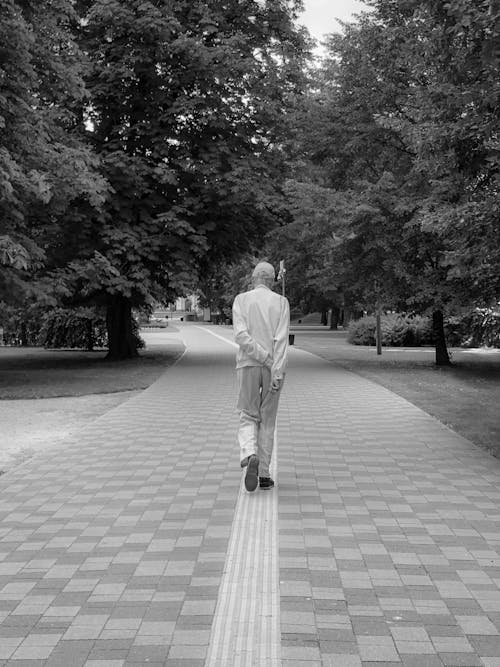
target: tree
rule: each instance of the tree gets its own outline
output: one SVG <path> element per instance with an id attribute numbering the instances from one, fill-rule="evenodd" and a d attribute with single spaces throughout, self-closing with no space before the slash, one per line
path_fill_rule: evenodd
<path id="1" fill-rule="evenodd" d="M 298 134 L 302 162 L 307 162 L 306 178 L 345 197 L 344 221 L 331 217 L 330 225 L 340 241 L 332 245 L 329 236 L 332 230 L 316 224 L 319 246 L 331 249 L 321 274 L 332 284 L 349 285 L 367 308 L 375 302 L 377 286 L 382 286 L 387 306 L 432 313 L 436 329 L 436 363 L 449 363 L 443 332 L 443 312 L 466 304 L 489 303 L 499 298 L 498 214 L 498 152 L 495 139 L 498 133 L 498 12 L 490 2 L 459 3 L 371 0 L 372 12 L 361 17 L 355 24 L 344 26 L 344 34 L 330 36 L 327 56 L 306 101 L 304 118 Z M 332 283 L 332 266 L 341 272 Z"/>
<path id="2" fill-rule="evenodd" d="M 500 17 L 498 4 L 489 0 L 472 3 L 463 2 L 443 3 L 428 0 L 422 3 L 408 3 L 410 10 L 406 27 L 393 22 L 389 2 L 376 2 L 380 12 L 385 11 L 395 40 L 413 35 L 405 44 L 409 51 L 413 75 L 412 84 L 406 92 L 405 113 L 383 118 L 384 125 L 395 127 L 407 146 L 415 153 L 413 168 L 415 172 L 426 175 L 429 188 L 419 216 L 423 229 L 434 229 L 445 244 L 445 258 L 448 268 L 448 280 L 453 283 L 453 291 L 461 301 L 490 305 L 498 300 L 500 293 L 500 253 L 498 249 L 498 200 L 500 177 L 500 164 L 498 146 L 498 129 L 500 124 L 498 68 L 500 56 Z"/>
<path id="3" fill-rule="evenodd" d="M 498 192 L 500 165 L 496 143 L 500 118 L 498 103 L 500 95 L 498 75 L 500 25 L 498 6 L 488 1 L 475 3 L 404 2 L 404 17 L 397 16 L 392 3 L 381 0 L 373 3 L 384 22 L 393 45 L 395 67 L 407 71 L 409 84 L 398 100 L 398 109 L 392 114 L 383 114 L 379 120 L 382 125 L 395 130 L 413 153 L 412 174 L 424 177 L 425 187 L 421 195 L 415 222 L 424 234 L 432 233 L 441 247 L 440 261 L 442 306 L 453 308 L 464 304 L 489 305 L 497 302 L 500 295 L 500 253 L 494 239 L 499 237 Z M 436 308 L 433 320 L 438 327 L 442 319 L 441 308 Z M 402 39 L 406 47 L 398 50 Z"/>
<path id="4" fill-rule="evenodd" d="M 331 307 L 334 329 L 335 313 L 344 303 L 346 296 L 346 289 L 337 266 L 331 261 L 332 250 L 337 244 L 345 213 L 345 199 L 343 195 L 315 183 L 289 179 L 284 186 L 284 193 L 290 222 L 269 232 L 266 238 L 265 252 L 276 265 L 280 259 L 286 259 L 287 277 L 287 294 L 293 305 L 300 308 L 305 312 L 321 311 L 325 316 Z"/>
<path id="5" fill-rule="evenodd" d="M 153 299 L 170 300 L 211 263 L 229 262 L 276 222 L 274 203 L 281 179 L 282 150 L 280 143 L 285 134 L 284 111 L 301 83 L 304 40 L 291 21 L 301 3 L 259 3 L 252 0 L 221 2 L 217 1 L 107 1 L 78 3 L 83 19 L 79 42 L 91 62 L 85 81 L 91 96 L 86 112 L 88 137 L 100 159 L 101 170 L 111 187 L 102 211 L 92 217 L 71 260 L 59 265 L 56 277 L 76 299 L 98 301 L 106 304 L 110 357 L 123 358 L 137 354 L 130 326 L 131 308 L 145 306 Z"/>
<path id="6" fill-rule="evenodd" d="M 64 225 L 65 217 L 76 199 L 87 202 L 91 208 L 100 206 L 106 185 L 96 169 L 96 160 L 78 135 L 75 107 L 86 97 L 82 77 L 83 59 L 72 37 L 75 16 L 70 0 L 31 1 L 0 0 L 0 72 L 2 91 L 0 98 L 0 124 L 2 131 L 0 150 L 0 262 L 3 266 L 0 275 L 0 298 L 14 304 L 38 299 L 55 304 L 54 285 L 42 277 L 50 263 L 49 258 L 53 245 L 52 240 Z"/>

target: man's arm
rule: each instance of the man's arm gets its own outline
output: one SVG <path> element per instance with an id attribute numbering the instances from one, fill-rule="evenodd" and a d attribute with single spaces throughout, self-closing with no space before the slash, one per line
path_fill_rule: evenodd
<path id="1" fill-rule="evenodd" d="M 274 356 L 271 371 L 273 380 L 282 380 L 286 370 L 287 362 L 288 338 L 289 333 L 290 313 L 289 303 L 287 299 L 283 298 L 279 322 L 274 339 Z"/>
<path id="2" fill-rule="evenodd" d="M 268 353 L 258 342 L 253 339 L 248 330 L 247 325 L 242 312 L 240 299 L 238 295 L 233 304 L 233 328 L 235 341 L 239 346 L 247 355 L 270 368 L 272 364 L 272 358 Z"/>

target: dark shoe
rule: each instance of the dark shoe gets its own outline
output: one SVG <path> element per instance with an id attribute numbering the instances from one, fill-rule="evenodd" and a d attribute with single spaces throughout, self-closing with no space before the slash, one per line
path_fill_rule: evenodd
<path id="1" fill-rule="evenodd" d="M 250 492 L 254 491 L 257 487 L 258 483 L 258 472 L 259 460 L 256 455 L 251 455 L 248 459 L 247 469 L 245 477 L 245 486 L 246 490 Z"/>
<path id="2" fill-rule="evenodd" d="M 259 487 L 262 489 L 269 489 L 274 487 L 274 480 L 268 477 L 259 477 Z"/>

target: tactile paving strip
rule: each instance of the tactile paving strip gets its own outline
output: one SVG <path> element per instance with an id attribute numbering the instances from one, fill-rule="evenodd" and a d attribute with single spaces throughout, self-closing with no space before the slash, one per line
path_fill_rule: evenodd
<path id="1" fill-rule="evenodd" d="M 276 667 L 280 665 L 280 641 L 278 559 L 277 534 L 277 489 L 249 493 L 244 489 L 243 477 L 235 513 L 223 577 L 221 582 L 206 667 L 250 667 L 255 664 L 264 667 Z M 271 474 L 276 479 L 277 448 L 275 444 Z"/>
<path id="2" fill-rule="evenodd" d="M 249 493 L 244 489 L 243 474 L 218 599 L 210 640 L 206 667 L 277 667 L 281 666 L 280 653 L 278 530 L 277 518 L 278 514 L 277 489 Z M 276 434 L 271 470 L 271 475 L 277 483 L 277 468 L 278 452 Z M 217 337 L 232 345 L 232 341 L 213 333 Z"/>

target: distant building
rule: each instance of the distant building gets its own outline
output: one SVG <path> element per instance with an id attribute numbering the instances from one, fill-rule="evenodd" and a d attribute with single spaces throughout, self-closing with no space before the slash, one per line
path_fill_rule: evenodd
<path id="1" fill-rule="evenodd" d="M 173 305 L 172 310 L 176 311 L 191 312 L 196 312 L 200 311 L 199 303 L 199 299 L 198 295 L 193 294 L 185 297 L 178 297 Z"/>
<path id="2" fill-rule="evenodd" d="M 199 299 L 198 295 L 193 294 L 185 296 L 179 297 L 174 301 L 165 306 L 157 305 L 154 310 L 153 315 L 154 318 L 175 318 L 177 319 L 185 315 L 190 314 L 200 318 L 203 316 L 204 312 L 199 303 Z"/>

